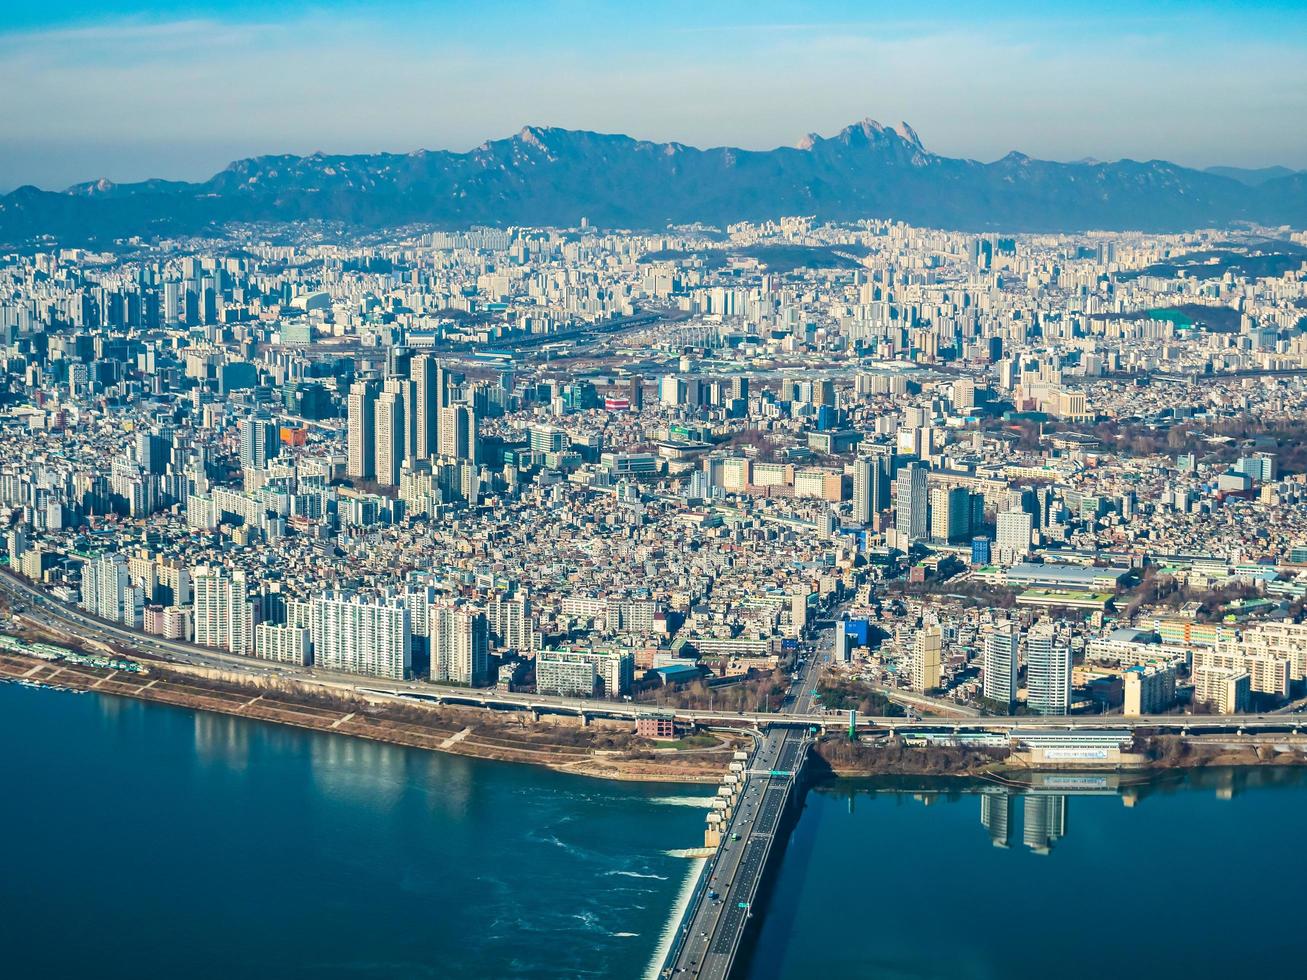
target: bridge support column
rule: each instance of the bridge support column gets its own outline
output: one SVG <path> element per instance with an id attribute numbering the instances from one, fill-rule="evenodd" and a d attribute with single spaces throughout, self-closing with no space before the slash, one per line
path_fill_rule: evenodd
<path id="1" fill-rule="evenodd" d="M 531 717 L 533 722 L 539 722 L 541 718 L 541 714 L 539 710 L 535 708 L 530 708 Z"/>
<path id="2" fill-rule="evenodd" d="M 590 716 L 586 712 L 582 711 L 580 714 L 580 724 L 582 728 L 588 728 L 590 725 Z"/>

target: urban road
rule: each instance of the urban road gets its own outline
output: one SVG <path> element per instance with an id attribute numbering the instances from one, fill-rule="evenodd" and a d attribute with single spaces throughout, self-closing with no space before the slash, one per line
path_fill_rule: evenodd
<path id="1" fill-rule="evenodd" d="M 521 710 L 596 718 L 634 718 L 649 713 L 650 706 L 629 702 L 583 699 L 370 678 L 272 662 L 158 637 L 103 620 L 64 602 L 5 569 L 0 569 L 0 594 L 7 595 L 17 614 L 37 625 L 66 636 L 197 667 L 276 677 L 376 698 L 472 705 L 492 709 Z M 1307 722 L 1301 714 L 1282 712 L 1203 716 L 1163 715 L 1132 717 L 1093 715 L 1025 717 L 923 718 L 858 716 L 857 727 L 862 732 L 1007 732 L 1017 735 L 1029 731 L 1142 729 L 1196 734 L 1212 733 L 1297 732 L 1307 727 Z M 677 720 L 708 727 L 760 730 L 780 720 L 775 713 L 676 709 Z M 794 701 L 784 719 L 792 723 L 842 730 L 847 726 L 847 714 L 817 710 L 809 694 Z"/>
<path id="2" fill-rule="evenodd" d="M 788 826 L 783 821 L 809 748 L 809 725 L 800 720 L 813 712 L 817 674 L 831 647 L 830 634 L 826 634 L 790 689 L 788 711 L 773 716 L 757 738 L 735 806 L 719 846 L 702 871 L 700 883 L 684 915 L 678 936 L 663 972 L 665 976 L 725 980 L 736 963 L 757 895 L 771 858 Z"/>

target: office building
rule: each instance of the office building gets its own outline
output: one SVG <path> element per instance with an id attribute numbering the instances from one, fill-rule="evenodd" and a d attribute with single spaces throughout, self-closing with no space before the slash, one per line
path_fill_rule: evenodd
<path id="1" fill-rule="evenodd" d="M 927 469 L 913 462 L 900 471 L 896 479 L 896 507 L 895 526 L 901 545 L 905 550 L 908 545 L 927 538 L 929 532 L 927 478 Z"/>

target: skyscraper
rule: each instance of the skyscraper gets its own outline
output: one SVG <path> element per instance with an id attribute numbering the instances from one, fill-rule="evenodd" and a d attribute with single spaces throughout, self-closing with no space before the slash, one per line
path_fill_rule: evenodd
<path id="1" fill-rule="evenodd" d="M 378 387 L 375 381 L 361 380 L 351 385 L 347 405 L 347 474 L 354 479 L 370 479 L 376 475 L 375 422 L 376 404 L 378 396 Z"/>
<path id="2" fill-rule="evenodd" d="M 399 485 L 401 469 L 406 455 L 406 424 L 404 394 L 398 379 L 389 379 L 385 384 L 385 388 L 377 400 L 375 410 L 375 466 L 377 483 L 386 486 Z"/>
<path id="3" fill-rule="evenodd" d="M 855 459 L 853 477 L 853 505 L 852 516 L 855 523 L 865 526 L 870 525 L 877 514 L 886 508 L 888 502 L 889 472 L 890 460 L 886 457 L 877 456 L 873 457 L 862 456 Z"/>
<path id="4" fill-rule="evenodd" d="M 913 462 L 898 473 L 896 485 L 896 509 L 895 526 L 905 546 L 928 537 L 928 516 L 927 471 L 921 466 Z"/>
<path id="5" fill-rule="evenodd" d="M 438 455 L 439 412 L 447 405 L 447 374 L 442 364 L 433 355 L 423 354 L 413 359 L 410 369 L 410 374 L 413 386 L 412 402 L 414 407 L 412 423 L 414 434 L 414 444 L 417 459 L 427 459 Z"/>
<path id="6" fill-rule="evenodd" d="M 1017 698 L 1019 665 L 1018 654 L 1018 637 L 1010 625 L 1004 624 L 993 628 L 985 637 L 983 657 L 983 697 L 1012 707 Z"/>
<path id="7" fill-rule="evenodd" d="M 280 439 L 277 425 L 265 415 L 252 415 L 239 420 L 238 425 L 240 437 L 240 455 L 242 469 L 265 467 L 269 460 L 277 456 L 280 449 Z"/>
<path id="8" fill-rule="evenodd" d="M 1027 636 L 1027 676 L 1028 704 L 1031 709 L 1041 714 L 1065 714 L 1069 707 L 1071 664 L 1071 652 L 1068 644 L 1059 641 L 1054 626 L 1044 621 L 1032 627 Z"/>

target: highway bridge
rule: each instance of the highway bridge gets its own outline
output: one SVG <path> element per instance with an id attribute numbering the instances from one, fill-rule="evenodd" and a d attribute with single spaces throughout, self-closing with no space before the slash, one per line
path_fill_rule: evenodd
<path id="1" fill-rule="evenodd" d="M 814 657 L 792 687 L 792 711 L 773 721 L 757 738 L 732 812 L 714 856 L 705 864 L 691 902 L 687 908 L 662 973 L 663 977 L 687 977 L 726 980 L 737 961 L 758 895 L 772 861 L 783 849 L 790 825 L 786 818 L 798 804 L 802 790 L 800 781 L 811 739 L 808 725 L 785 722 L 812 711 L 813 688 L 821 660 L 829 645 L 829 636 L 822 651 Z"/>

